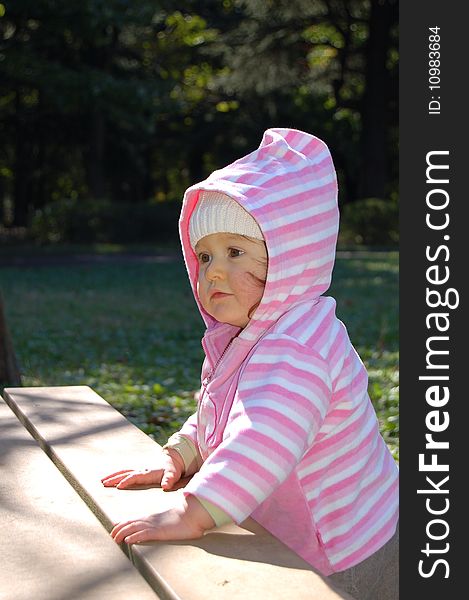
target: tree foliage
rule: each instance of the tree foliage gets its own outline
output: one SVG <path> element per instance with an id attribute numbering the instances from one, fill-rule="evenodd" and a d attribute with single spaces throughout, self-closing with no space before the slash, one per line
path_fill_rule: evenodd
<path id="1" fill-rule="evenodd" d="M 395 0 L 260 0 L 188 1 L 182 6 L 173 0 L 152 3 L 142 0 L 84 0 L 78 4 L 58 0 L 6 0 L 0 3 L 0 200 L 3 204 L 3 222 L 8 225 L 25 225 L 46 205 L 66 199 L 99 199 L 130 204 L 180 198 L 185 187 L 256 146 L 265 127 L 286 126 L 308 130 L 325 139 L 332 150 L 340 178 L 342 203 L 370 196 L 395 202 L 397 151 L 397 6 Z"/>

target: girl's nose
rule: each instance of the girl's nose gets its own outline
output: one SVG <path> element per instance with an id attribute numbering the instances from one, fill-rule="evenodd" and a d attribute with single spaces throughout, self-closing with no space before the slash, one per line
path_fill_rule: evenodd
<path id="1" fill-rule="evenodd" d="M 205 275 L 208 281 L 213 281 L 217 279 L 222 279 L 224 276 L 224 270 L 223 266 L 222 261 L 212 258 L 209 265 L 206 268 Z"/>

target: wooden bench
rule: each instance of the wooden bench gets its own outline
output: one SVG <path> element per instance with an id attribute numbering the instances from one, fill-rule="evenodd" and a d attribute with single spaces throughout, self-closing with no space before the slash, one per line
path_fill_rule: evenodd
<path id="1" fill-rule="evenodd" d="M 0 575 L 0 599 L 5 600 L 20 600 L 99 599 L 126 600 L 130 598 L 155 599 L 155 593 L 106 533 L 100 523 L 0 398 L 0 520 L 2 556 Z"/>
<path id="2" fill-rule="evenodd" d="M 3 390 L 5 401 L 53 462 L 39 460 L 37 448 L 30 441 L 17 444 L 16 437 L 26 440 L 11 423 L 12 415 L 1 411 L 1 427 L 15 431 L 15 436 L 6 442 L 7 454 L 2 450 L 3 469 L 8 476 L 6 502 L 15 517 L 15 530 L 20 533 L 29 523 L 41 520 L 43 529 L 52 532 L 47 545 L 35 535 L 24 542 L 31 551 L 23 561 L 20 555 L 23 543 L 13 531 L 8 545 L 18 557 L 10 566 L 12 574 L 6 583 L 0 578 L 0 598 L 10 580 L 18 579 L 30 560 L 35 573 L 33 585 L 44 585 L 37 579 L 41 571 L 45 580 L 50 577 L 45 564 L 54 563 L 54 556 L 83 555 L 94 567 L 71 582 L 66 574 L 62 577 L 65 587 L 87 586 L 87 580 L 109 582 L 110 572 L 125 577 L 126 598 L 146 599 L 147 590 L 141 576 L 147 581 L 156 597 L 166 600 L 219 600 L 250 599 L 314 600 L 352 599 L 350 595 L 336 589 L 308 564 L 250 518 L 240 526 L 230 525 L 207 532 L 201 540 L 147 543 L 123 548 L 136 568 L 129 571 L 131 564 L 106 533 L 115 522 L 149 513 L 168 504 L 172 494 L 182 491 L 164 492 L 159 488 L 124 490 L 102 487 L 101 477 L 120 468 L 149 467 L 160 448 L 156 443 L 87 386 L 68 386 L 61 387 L 11 388 Z M 23 509 L 16 513 L 17 497 L 23 498 L 27 489 L 28 473 L 12 475 L 23 448 L 35 456 L 33 497 L 28 491 Z M 57 494 L 49 481 L 63 488 L 67 479 L 82 500 L 75 499 L 81 509 L 69 508 L 71 500 Z M 50 599 L 76 597 L 71 593 L 43 595 Z M 88 519 L 86 534 L 73 536 L 73 531 L 86 529 L 79 524 Z M 105 528 L 94 522 L 100 531 L 91 530 L 92 512 Z M 34 557 L 46 553 L 43 564 L 34 562 Z M 3 510 L 0 522 L 12 518 Z M 36 593 L 11 598 L 42 597 Z M 53 509 L 44 514 L 44 505 L 53 504 Z M 63 519 L 68 518 L 69 529 L 64 532 Z M 135 591 L 129 594 L 129 588 L 135 580 Z M 107 598 L 100 591 L 94 598 Z M 38 494 L 42 501 L 36 505 L 35 498 Z M 61 565 L 56 565 L 56 572 L 61 572 Z M 83 593 L 76 598 L 88 598 Z"/>

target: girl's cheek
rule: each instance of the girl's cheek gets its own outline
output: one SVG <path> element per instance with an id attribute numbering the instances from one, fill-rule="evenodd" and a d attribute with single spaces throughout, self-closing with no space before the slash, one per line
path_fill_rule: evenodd
<path id="1" fill-rule="evenodd" d="M 204 292 L 203 284 L 202 286 L 199 279 L 196 286 L 197 294 L 197 295 L 202 306 L 205 310 L 207 310 L 206 299 Z"/>
<path id="2" fill-rule="evenodd" d="M 240 293 L 250 288 L 249 281 L 249 275 L 244 271 L 238 270 L 234 270 L 231 274 L 230 280 L 231 285 L 233 289 L 235 289 Z"/>
<path id="3" fill-rule="evenodd" d="M 248 273 L 243 271 L 244 272 L 237 272 L 232 274 L 231 283 L 233 290 L 236 290 L 238 296 L 246 301 L 249 305 L 249 307 L 252 306 L 252 303 L 257 302 L 263 296 L 264 286 L 262 286 L 252 277 Z"/>

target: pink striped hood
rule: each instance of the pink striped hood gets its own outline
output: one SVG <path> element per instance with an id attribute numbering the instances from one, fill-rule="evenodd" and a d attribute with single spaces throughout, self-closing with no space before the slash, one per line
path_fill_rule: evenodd
<path id="1" fill-rule="evenodd" d="M 300 301 L 313 300 L 327 290 L 330 284 L 334 261 L 339 219 L 337 200 L 337 180 L 330 152 L 324 142 L 312 135 L 296 130 L 279 128 L 266 130 L 258 149 L 228 166 L 212 173 L 205 181 L 193 186 L 186 191 L 180 222 L 180 231 L 185 259 L 196 300 L 197 260 L 189 241 L 188 228 L 190 218 L 202 190 L 221 191 L 233 198 L 256 219 L 263 232 L 268 250 L 269 262 L 266 286 L 262 300 L 248 326 L 240 335 L 245 339 L 255 341 L 287 310 Z M 198 305 L 209 330 L 218 324 Z"/>
<path id="2" fill-rule="evenodd" d="M 350 341 L 345 326 L 335 317 L 335 299 L 322 295 L 330 286 L 338 228 L 337 183 L 331 156 L 325 144 L 313 135 L 290 129 L 268 129 L 258 149 L 186 190 L 180 221 L 180 233 L 188 272 L 196 300 L 197 260 L 189 242 L 188 224 L 201 190 L 220 191 L 235 199 L 256 219 L 263 232 L 268 250 L 269 264 L 264 295 L 249 324 L 241 331 L 233 326 L 216 322 L 198 305 L 208 328 L 202 342 L 207 356 L 202 369 L 202 384 L 197 413 L 188 419 L 178 434 L 191 440 L 203 463 L 184 490 L 218 507 L 238 523 L 251 516 L 325 575 L 354 566 L 381 547 L 395 533 L 398 495 L 396 465 L 379 432 L 377 419 L 367 392 L 368 380 L 366 370 Z"/>

